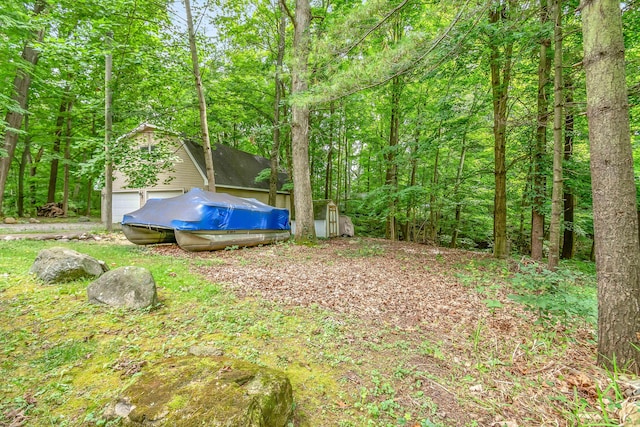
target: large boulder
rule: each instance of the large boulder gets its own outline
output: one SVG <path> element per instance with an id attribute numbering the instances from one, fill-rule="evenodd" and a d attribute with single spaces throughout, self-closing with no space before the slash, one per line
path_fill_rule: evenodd
<path id="1" fill-rule="evenodd" d="M 108 407 L 105 414 L 108 418 L 116 415 L 123 418 L 125 425 L 142 426 L 175 426 L 180 427 L 204 425 L 214 427 L 285 427 L 294 407 L 292 389 L 289 379 L 281 372 L 238 360 L 222 357 L 207 357 L 185 356 L 162 360 L 151 366 Z"/>
<path id="2" fill-rule="evenodd" d="M 34 274 L 46 283 L 59 283 L 71 281 L 83 278 L 95 278 L 101 276 L 108 268 L 105 263 L 85 254 L 82 254 L 73 250 L 61 247 L 51 247 L 53 248 L 40 250 L 29 272 Z"/>
<path id="3" fill-rule="evenodd" d="M 105 304 L 112 306 L 136 309 L 145 308 L 157 304 L 157 294 L 156 285 L 152 275 L 147 269 L 140 267 L 128 266 L 118 268 L 107 272 L 89 285 L 87 289 L 88 298 L 90 303 Z"/>

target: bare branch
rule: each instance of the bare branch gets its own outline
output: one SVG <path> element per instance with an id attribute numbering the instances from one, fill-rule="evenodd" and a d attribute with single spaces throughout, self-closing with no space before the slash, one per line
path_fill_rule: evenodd
<path id="1" fill-rule="evenodd" d="M 293 15 L 289 9 L 286 3 L 286 0 L 280 0 L 280 3 L 287 14 L 289 18 L 295 27 L 296 23 Z"/>

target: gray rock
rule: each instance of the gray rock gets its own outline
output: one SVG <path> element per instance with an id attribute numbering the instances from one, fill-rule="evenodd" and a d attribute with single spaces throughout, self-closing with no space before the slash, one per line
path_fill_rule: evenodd
<path id="1" fill-rule="evenodd" d="M 16 224 L 18 223 L 16 219 L 12 217 L 7 217 L 5 218 L 4 219 L 4 224 Z"/>
<path id="2" fill-rule="evenodd" d="M 90 303 L 101 304 L 106 304 L 112 306 L 139 309 L 151 306 L 157 304 L 157 296 L 156 285 L 152 275 L 147 269 L 140 267 L 128 266 L 109 271 L 90 284 L 87 289 L 88 299 Z"/>
<path id="3" fill-rule="evenodd" d="M 108 418 L 122 416 L 125 425 L 142 426 L 177 426 L 272 427 L 285 427 L 292 413 L 293 403 L 292 387 L 289 380 L 282 372 L 262 367 L 243 361 L 222 357 L 207 357 L 186 356 L 161 360 L 151 366 L 137 378 L 136 382 L 123 391 L 119 398 L 108 406 L 104 415 Z"/>
<path id="4" fill-rule="evenodd" d="M 85 254 L 82 254 L 73 250 L 61 247 L 51 247 L 53 248 L 40 250 L 29 272 L 34 274 L 43 281 L 50 284 L 66 282 L 84 278 L 95 278 L 101 276 L 108 268 L 105 263 Z"/>
<path id="5" fill-rule="evenodd" d="M 82 216 L 78 217 L 78 222 L 90 222 L 90 218 L 85 216 Z"/>

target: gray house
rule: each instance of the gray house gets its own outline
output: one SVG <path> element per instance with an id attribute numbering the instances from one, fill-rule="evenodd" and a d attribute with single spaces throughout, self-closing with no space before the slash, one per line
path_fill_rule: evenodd
<path id="1" fill-rule="evenodd" d="M 124 214 L 140 208 L 151 198 L 165 198 L 180 195 L 194 188 L 204 188 L 208 185 L 203 148 L 192 140 L 184 139 L 175 134 L 163 130 L 145 122 L 134 130 L 120 138 L 118 142 L 133 144 L 141 149 L 152 149 L 160 139 L 171 146 L 174 160 L 170 171 L 159 171 L 156 185 L 142 188 L 130 187 L 126 173 L 114 170 L 112 209 L 112 221 L 119 224 Z M 216 143 L 212 150 L 212 155 L 215 173 L 216 191 L 240 197 L 254 198 L 264 203 L 268 203 L 269 181 L 255 182 L 256 177 L 265 169 L 270 167 L 269 159 Z M 287 174 L 279 173 L 276 207 L 291 209 L 291 201 L 289 192 L 282 189 L 287 181 Z M 103 220 L 107 219 L 103 208 Z"/>

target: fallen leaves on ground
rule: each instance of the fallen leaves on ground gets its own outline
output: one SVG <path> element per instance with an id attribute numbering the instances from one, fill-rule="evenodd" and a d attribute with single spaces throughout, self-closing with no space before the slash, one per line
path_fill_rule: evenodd
<path id="1" fill-rule="evenodd" d="M 534 316 L 507 297 L 510 291 L 504 280 L 504 270 L 482 272 L 492 264 L 490 254 L 378 239 L 339 239 L 322 242 L 315 246 L 284 244 L 228 251 L 186 253 L 174 245 L 155 247 L 158 253 L 215 262 L 199 262 L 197 270 L 209 280 L 229 287 L 239 297 L 260 297 L 287 306 L 319 307 L 360 320 L 361 330 L 345 335 L 345 345 L 370 353 L 372 366 L 388 367 L 394 364 L 405 366 L 422 375 L 422 390 L 432 398 L 447 425 L 464 425 L 473 421 L 480 426 L 503 425 L 575 425 L 568 417 L 581 403 L 572 406 L 576 392 L 590 404 L 594 402 L 598 381 L 604 383 L 607 377 L 594 367 L 595 353 L 591 329 L 585 326 L 571 331 L 571 339 L 566 339 L 563 327 L 545 334 L 541 327 L 534 325 Z M 402 340 L 410 340 L 412 352 L 387 346 L 384 352 L 371 352 L 371 347 L 397 339 L 390 334 L 379 336 L 384 327 L 403 331 Z M 396 399 L 410 405 L 413 389 L 397 387 Z M 362 387 L 361 375 L 347 371 L 345 384 Z M 342 408 L 350 405 L 342 400 L 335 406 Z"/>

